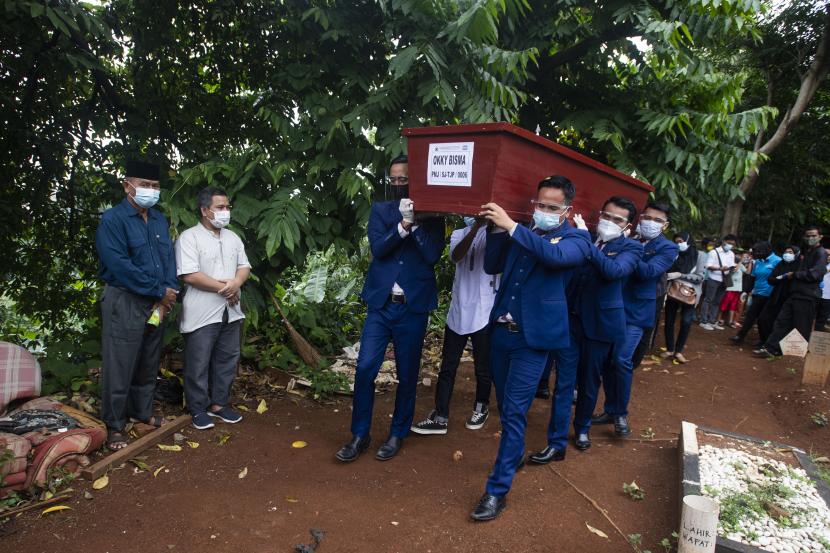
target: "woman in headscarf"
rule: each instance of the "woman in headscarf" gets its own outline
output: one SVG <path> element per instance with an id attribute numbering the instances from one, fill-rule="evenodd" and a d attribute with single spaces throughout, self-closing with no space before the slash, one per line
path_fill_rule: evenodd
<path id="1" fill-rule="evenodd" d="M 687 231 L 674 234 L 674 242 L 678 244 L 679 252 L 678 257 L 670 268 L 667 275 L 670 288 L 673 281 L 678 281 L 693 288 L 695 292 L 695 304 L 684 303 L 673 298 L 669 295 L 666 300 L 665 313 L 665 331 L 666 351 L 660 355 L 664 358 L 672 358 L 681 364 L 689 362 L 682 353 L 689 334 L 696 305 L 700 300 L 705 272 L 706 254 L 697 250 L 691 236 Z M 675 319 L 680 312 L 680 328 L 676 338 L 674 333 Z"/>

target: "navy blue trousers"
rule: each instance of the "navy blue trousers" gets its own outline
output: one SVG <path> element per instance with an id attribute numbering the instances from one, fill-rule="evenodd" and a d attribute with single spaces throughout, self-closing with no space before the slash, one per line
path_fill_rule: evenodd
<path id="1" fill-rule="evenodd" d="M 602 377 L 605 396 L 604 411 L 609 414 L 616 416 L 628 416 L 628 405 L 630 400 L 633 377 L 633 357 L 643 335 L 644 329 L 638 326 L 626 325 L 625 341 L 619 347 L 615 348 L 610 362 L 605 364 Z"/>
<path id="2" fill-rule="evenodd" d="M 578 322 L 570 325 L 570 343 L 568 347 L 550 352 L 549 367 L 555 360 L 555 377 L 554 388 L 551 400 L 551 414 L 547 432 L 548 446 L 561 450 L 566 449 L 570 424 L 574 390 L 576 385 L 577 371 L 580 358 L 581 334 L 581 327 Z"/>
<path id="3" fill-rule="evenodd" d="M 406 436 L 411 426 L 415 409 L 416 390 L 422 350 L 429 313 L 412 313 L 405 304 L 387 302 L 381 309 L 369 310 L 364 324 L 355 377 L 351 431 L 354 436 L 362 437 L 368 435 L 371 427 L 375 390 L 375 379 L 379 372 L 389 342 L 393 342 L 398 383 L 390 436 L 402 438 Z"/>
<path id="4" fill-rule="evenodd" d="M 527 424 L 527 414 L 533 401 L 538 384 L 548 359 L 549 351 L 532 349 L 527 345 L 522 332 L 509 332 L 504 325 L 494 325 L 491 336 L 491 368 L 498 404 L 502 431 L 497 458 L 492 472 L 487 480 L 486 492 L 501 497 L 509 491 L 518 464 L 523 456 L 525 448 L 525 432 Z"/>
<path id="5" fill-rule="evenodd" d="M 580 339 L 579 351 L 580 355 L 577 371 L 577 389 L 578 393 L 576 407 L 574 415 L 574 430 L 576 434 L 589 432 L 591 420 L 598 396 L 603 368 L 610 362 L 614 343 L 593 340 L 581 334 L 581 331 L 573 334 Z M 580 324 L 576 321 L 573 326 Z"/>

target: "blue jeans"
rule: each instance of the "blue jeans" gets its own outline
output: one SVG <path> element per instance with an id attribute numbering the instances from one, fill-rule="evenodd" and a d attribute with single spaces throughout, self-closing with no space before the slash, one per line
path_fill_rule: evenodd
<path id="1" fill-rule="evenodd" d="M 633 377 L 633 366 L 632 359 L 635 351 L 643 335 L 643 328 L 627 324 L 625 339 L 622 345 L 614 350 L 611 361 L 604 366 L 603 373 L 603 386 L 605 394 L 604 409 L 606 413 L 616 416 L 624 416 L 628 414 L 628 404 L 630 399 Z"/>
<path id="2" fill-rule="evenodd" d="M 364 326 L 355 377 L 351 431 L 354 436 L 362 437 L 368 435 L 371 427 L 375 389 L 375 379 L 379 372 L 388 345 L 391 340 L 394 346 L 396 369 L 398 381 L 395 405 L 390 432 L 390 436 L 402 438 L 406 436 L 412 424 L 415 406 L 416 390 L 422 350 L 429 313 L 412 313 L 405 304 L 387 302 L 382 308 L 368 311 Z"/>
<path id="3" fill-rule="evenodd" d="M 519 462 L 524 454 L 527 414 L 533 401 L 538 384 L 549 355 L 549 351 L 532 349 L 527 345 L 522 332 L 509 332 L 504 325 L 494 325 L 491 336 L 491 369 L 498 403 L 502 432 L 496 461 L 492 472 L 487 481 L 486 492 L 501 497 L 509 491 Z"/>

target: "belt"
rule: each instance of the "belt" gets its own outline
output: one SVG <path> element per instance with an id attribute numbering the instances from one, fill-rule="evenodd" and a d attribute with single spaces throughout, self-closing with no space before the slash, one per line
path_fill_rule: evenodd
<path id="1" fill-rule="evenodd" d="M 516 322 L 512 321 L 495 321 L 495 324 L 498 325 L 505 326 L 508 332 L 512 332 L 515 333 L 520 332 L 520 326 Z"/>
<path id="2" fill-rule="evenodd" d="M 390 294 L 389 296 L 389 300 L 391 303 L 404 304 L 406 303 L 406 299 L 405 295 L 401 294 Z"/>

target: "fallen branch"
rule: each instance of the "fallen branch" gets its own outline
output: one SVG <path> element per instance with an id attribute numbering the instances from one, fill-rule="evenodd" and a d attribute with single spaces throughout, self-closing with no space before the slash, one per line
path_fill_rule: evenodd
<path id="1" fill-rule="evenodd" d="M 35 509 L 56 503 L 71 497 L 71 494 L 64 494 L 53 497 L 49 499 L 6 511 L 0 511 L 0 519 L 10 517 L 16 515 Z"/>
<path id="2" fill-rule="evenodd" d="M 611 525 L 618 533 L 622 538 L 636 553 L 640 553 L 638 549 L 630 542 L 628 538 L 610 517 L 605 509 L 604 509 L 592 498 L 585 493 L 551 465 L 549 463 L 548 467 L 551 471 L 562 479 L 572 488 L 591 504 Z"/>

